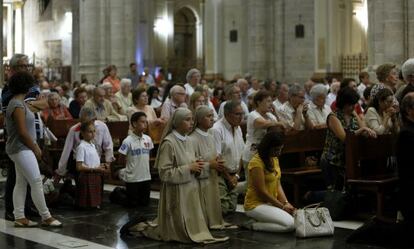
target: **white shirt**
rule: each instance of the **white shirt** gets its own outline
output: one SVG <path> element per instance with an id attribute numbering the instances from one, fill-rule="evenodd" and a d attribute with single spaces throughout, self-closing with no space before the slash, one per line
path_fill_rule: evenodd
<path id="1" fill-rule="evenodd" d="M 365 98 L 364 97 L 363 94 L 366 88 L 366 85 L 362 83 L 361 82 L 357 88 L 358 94 L 359 94 L 361 99 Z"/>
<path id="2" fill-rule="evenodd" d="M 82 139 L 79 145 L 76 150 L 76 162 L 82 162 L 84 167 L 93 168 L 98 168 L 100 165 L 100 158 L 94 144 L 86 141 Z"/>
<path id="3" fill-rule="evenodd" d="M 194 88 L 188 83 L 187 82 L 184 86 L 186 91 L 186 94 L 190 97 L 194 92 Z"/>
<path id="4" fill-rule="evenodd" d="M 244 120 L 246 120 L 249 113 L 249 111 L 247 106 L 242 100 L 240 103 L 242 108 L 245 115 L 244 116 Z M 224 101 L 220 106 L 218 115 L 220 119 L 224 117 L 224 105 L 225 105 L 227 101 Z"/>
<path id="5" fill-rule="evenodd" d="M 213 110 L 214 120 L 215 121 L 217 121 L 219 118 L 217 112 L 214 107 L 214 106 L 210 100 L 208 100 L 208 107 Z"/>
<path id="6" fill-rule="evenodd" d="M 329 93 L 326 98 L 326 104 L 330 106 L 332 105 L 332 104 L 336 99 L 336 94 L 330 93 Z"/>
<path id="7" fill-rule="evenodd" d="M 331 109 L 326 103 L 324 106 L 322 109 L 322 110 L 316 106 L 312 101 L 309 105 L 309 108 L 307 112 L 309 119 L 313 124 L 313 125 L 317 125 L 326 124 L 326 121 L 327 117 L 331 111 Z"/>
<path id="8" fill-rule="evenodd" d="M 255 110 L 251 112 L 250 112 L 247 118 L 247 124 L 246 145 L 243 154 L 243 161 L 248 162 L 249 162 L 252 156 L 256 153 L 256 149 L 255 146 L 252 147 L 253 144 L 258 145 L 267 132 L 267 128 L 254 128 L 254 123 L 256 119 L 261 119 L 272 120 L 277 121 L 277 119 L 272 113 L 268 112 L 267 112 L 265 117 L 263 117 L 260 113 Z"/>
<path id="9" fill-rule="evenodd" d="M 222 156 L 225 161 L 225 166 L 229 171 L 231 173 L 236 173 L 239 169 L 239 165 L 242 153 L 245 146 L 242 133 L 240 126 L 233 128 L 228 122 L 225 118 L 220 118 L 208 132 L 213 136 L 216 147 L 217 153 Z M 234 136 L 232 131 L 234 128 Z"/>
<path id="10" fill-rule="evenodd" d="M 275 111 L 281 110 L 279 109 L 282 107 L 283 103 L 281 103 L 276 97 L 276 99 L 273 103 L 273 107 L 274 105 Z"/>
<path id="11" fill-rule="evenodd" d="M 67 170 L 67 164 L 70 156 L 71 150 L 75 159 L 76 150 L 81 141 L 79 137 L 80 131 L 80 122 L 71 127 L 67 135 L 62 153 L 58 164 L 58 168 L 56 171 L 57 174 L 62 176 L 66 174 Z M 105 154 L 105 162 L 111 162 L 114 160 L 113 151 L 113 144 L 111 135 L 107 126 L 104 122 L 97 120 L 94 121 L 96 131 L 95 135 L 94 142 L 98 155 L 102 155 L 103 151 Z"/>
<path id="12" fill-rule="evenodd" d="M 280 110 L 280 113 L 282 117 L 286 122 L 287 120 L 288 125 L 292 128 L 294 127 L 294 118 L 296 110 L 293 108 L 289 101 L 286 101 L 282 106 Z M 302 114 L 301 115 L 301 122 L 299 130 L 304 130 L 305 128 L 305 120 Z"/>
<path id="13" fill-rule="evenodd" d="M 137 136 L 134 132 L 126 137 L 122 143 L 119 149 L 119 153 L 126 156 L 126 168 L 121 170 L 119 175 L 122 180 L 129 183 L 134 182 L 139 182 L 151 180 L 150 167 L 149 163 L 150 159 L 150 151 L 154 146 L 151 138 L 143 133 L 143 137 Z"/>
<path id="14" fill-rule="evenodd" d="M 374 107 L 369 107 L 364 117 L 366 123 L 369 128 L 375 131 L 377 135 L 381 135 L 386 134 L 390 132 L 390 128 L 394 127 L 393 126 L 391 119 L 388 120 L 388 125 L 386 126 L 383 125 L 383 118 L 377 111 Z"/>

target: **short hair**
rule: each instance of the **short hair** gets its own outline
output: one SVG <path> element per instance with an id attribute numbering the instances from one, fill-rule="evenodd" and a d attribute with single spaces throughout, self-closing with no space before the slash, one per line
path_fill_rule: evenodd
<path id="1" fill-rule="evenodd" d="M 199 91 L 195 91 L 190 97 L 189 105 L 189 109 L 193 111 L 196 111 L 193 109 L 196 101 L 198 99 L 202 96 L 204 97 L 204 95 Z"/>
<path id="2" fill-rule="evenodd" d="M 79 113 L 79 117 L 81 120 L 85 120 L 85 119 L 89 121 L 93 120 L 97 118 L 94 109 L 92 107 L 84 106 L 83 106 L 80 111 Z"/>
<path id="3" fill-rule="evenodd" d="M 389 89 L 388 88 L 384 88 L 378 91 L 378 92 L 371 101 L 371 106 L 375 108 L 378 112 L 379 107 L 379 103 L 382 101 L 386 100 L 389 96 L 393 96 L 393 92 Z"/>
<path id="4" fill-rule="evenodd" d="M 400 113 L 402 121 L 405 122 L 409 121 L 409 119 L 407 118 L 409 110 L 414 109 L 414 93 L 407 93 L 409 94 L 405 95 L 401 102 L 400 107 Z"/>
<path id="5" fill-rule="evenodd" d="M 228 100 L 224 105 L 223 110 L 225 115 L 232 113 L 236 107 L 241 106 L 241 102 L 237 100 Z"/>
<path id="6" fill-rule="evenodd" d="M 298 84 L 294 84 L 290 86 L 288 93 L 289 98 L 293 96 L 297 96 L 302 90 L 304 93 L 304 88 Z"/>
<path id="7" fill-rule="evenodd" d="M 60 96 L 58 92 L 51 91 L 48 95 L 48 97 L 47 95 L 49 101 L 52 97 L 57 96 L 59 99 L 60 101 Z"/>
<path id="8" fill-rule="evenodd" d="M 403 77 L 406 80 L 410 74 L 414 76 L 414 58 L 409 58 L 411 59 L 406 60 L 402 66 L 401 70 Z"/>
<path id="9" fill-rule="evenodd" d="M 137 112 L 136 112 L 131 115 L 130 122 L 131 126 L 134 122 L 136 122 L 142 117 L 147 117 L 147 115 L 143 112 L 139 112 L 141 111 Z"/>
<path id="10" fill-rule="evenodd" d="M 227 85 L 224 89 L 224 91 L 226 98 L 228 98 L 233 94 L 235 86 L 236 87 L 237 87 L 234 83 L 232 84 Z"/>
<path id="11" fill-rule="evenodd" d="M 377 78 L 380 82 L 384 82 L 390 73 L 396 66 L 395 64 L 386 63 L 379 66 L 376 71 Z"/>
<path id="12" fill-rule="evenodd" d="M 10 62 L 9 63 L 11 68 L 17 68 L 15 67 L 19 66 L 19 62 L 23 60 L 29 61 L 29 57 L 27 55 L 23 54 L 14 54 L 10 60 Z"/>
<path id="13" fill-rule="evenodd" d="M 30 88 L 34 86 L 35 82 L 35 80 L 33 76 L 28 72 L 17 72 L 11 76 L 8 82 L 8 84 L 10 91 L 13 95 L 22 94 L 26 94 L 30 89 Z"/>
<path id="14" fill-rule="evenodd" d="M 141 87 L 138 88 L 132 91 L 132 101 L 135 106 L 138 102 L 138 100 L 142 93 L 146 92 L 145 88 Z"/>
<path id="15" fill-rule="evenodd" d="M 81 132 L 85 132 L 89 126 L 94 125 L 94 123 L 91 119 L 91 121 L 82 122 L 80 126 L 80 130 Z"/>
<path id="16" fill-rule="evenodd" d="M 174 85 L 173 87 L 171 87 L 170 91 L 170 95 L 171 97 L 176 94 L 178 90 L 183 89 L 185 90 L 186 89 L 182 86 L 178 84 Z"/>
<path id="17" fill-rule="evenodd" d="M 130 63 L 129 66 L 130 68 L 135 65 L 137 64 L 134 62 Z"/>
<path id="18" fill-rule="evenodd" d="M 270 92 L 266 90 L 260 90 L 254 95 L 253 100 L 253 101 L 256 107 L 257 107 L 259 102 L 261 102 L 265 99 L 272 96 Z"/>
<path id="19" fill-rule="evenodd" d="M 369 73 L 365 71 L 361 72 L 360 71 L 358 78 L 359 76 L 359 81 L 362 82 L 362 79 L 368 76 L 369 78 Z"/>
<path id="20" fill-rule="evenodd" d="M 340 85 L 340 89 L 344 88 L 349 86 L 349 85 L 352 81 L 355 82 L 356 82 L 355 79 L 351 78 L 345 78 L 341 81 Z"/>
<path id="21" fill-rule="evenodd" d="M 338 92 L 336 100 L 336 105 L 338 109 L 342 109 L 346 106 L 344 105 L 354 105 L 358 102 L 359 98 L 360 98 L 358 93 L 352 88 L 348 87 L 344 87 L 346 88 L 341 88 Z"/>
<path id="22" fill-rule="evenodd" d="M 109 82 L 104 82 L 103 84 L 99 86 L 101 88 L 105 90 L 109 89 L 113 89 L 113 85 Z"/>
<path id="23" fill-rule="evenodd" d="M 321 95 L 327 95 L 328 91 L 328 89 L 322 84 L 316 84 L 311 88 L 310 93 L 310 97 L 311 95 L 312 99 L 314 99 Z"/>
<path id="24" fill-rule="evenodd" d="M 193 74 L 197 73 L 201 75 L 200 71 L 198 69 L 194 68 L 191 69 L 187 72 L 186 77 L 187 82 L 189 82 Z"/>
<path id="25" fill-rule="evenodd" d="M 120 86 L 121 88 L 125 86 L 131 86 L 132 82 L 131 79 L 126 78 L 122 78 L 120 82 Z"/>
<path id="26" fill-rule="evenodd" d="M 74 97 L 77 98 L 80 94 L 84 92 L 87 93 L 87 90 L 83 87 L 79 87 L 75 89 L 74 93 Z"/>

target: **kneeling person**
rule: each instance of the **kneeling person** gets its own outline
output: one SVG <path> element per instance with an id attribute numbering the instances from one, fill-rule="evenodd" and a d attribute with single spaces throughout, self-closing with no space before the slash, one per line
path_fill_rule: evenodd
<path id="1" fill-rule="evenodd" d="M 146 115 L 142 112 L 135 112 L 131 117 L 130 121 L 133 131 L 122 143 L 119 152 L 121 155 L 121 160 L 124 161 L 126 156 L 126 167 L 119 172 L 119 176 L 126 184 L 126 189 L 129 202 L 129 206 L 138 206 L 136 205 L 148 206 L 150 199 L 150 189 L 151 177 L 149 163 L 150 155 L 150 151 L 154 146 L 151 138 L 143 133 L 146 129 L 148 124 Z"/>

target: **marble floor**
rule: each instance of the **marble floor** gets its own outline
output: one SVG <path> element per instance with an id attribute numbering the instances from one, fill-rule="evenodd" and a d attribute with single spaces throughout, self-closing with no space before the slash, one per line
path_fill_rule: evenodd
<path id="1" fill-rule="evenodd" d="M 175 243 L 166 243 L 143 238 L 130 238 L 120 239 L 119 230 L 130 218 L 141 215 L 149 219 L 155 218 L 157 207 L 158 192 L 152 192 L 151 196 L 152 200 L 149 207 L 133 209 L 127 209 L 110 203 L 107 197 L 113 186 L 105 186 L 106 196 L 102 209 L 93 211 L 78 211 L 68 207 L 52 208 L 50 212 L 65 224 L 62 228 L 14 228 L 13 223 L 3 219 L 4 207 L 3 200 L 0 200 L 0 248 L 34 248 L 38 249 L 55 248 L 79 248 L 83 249 L 120 248 L 204 248 L 278 248 L 282 249 L 299 248 L 309 249 L 314 248 L 326 249 L 335 248 L 362 249 L 367 248 L 374 249 L 378 247 L 354 244 L 346 244 L 345 240 L 352 231 L 363 223 L 348 221 L 335 223 L 336 228 L 334 237 L 303 239 L 296 239 L 293 233 L 285 234 L 275 234 L 241 229 L 213 232 L 216 236 L 229 236 L 230 240 L 224 243 L 202 246 L 198 246 L 194 244 L 186 245 Z M 241 206 L 236 213 L 225 218 L 230 222 L 239 225 L 246 220 Z"/>

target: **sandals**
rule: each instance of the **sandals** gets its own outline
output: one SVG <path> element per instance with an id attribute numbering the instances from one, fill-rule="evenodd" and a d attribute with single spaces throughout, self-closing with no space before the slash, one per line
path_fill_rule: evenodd
<path id="1" fill-rule="evenodd" d="M 54 220 L 50 222 L 42 221 L 41 225 L 44 227 L 62 227 L 62 223 L 59 221 L 55 219 Z"/>
<path id="2" fill-rule="evenodd" d="M 24 223 L 17 221 L 14 222 L 14 226 L 17 228 L 28 228 L 37 227 L 39 224 L 36 222 L 29 220 L 28 219 L 28 223 Z"/>

